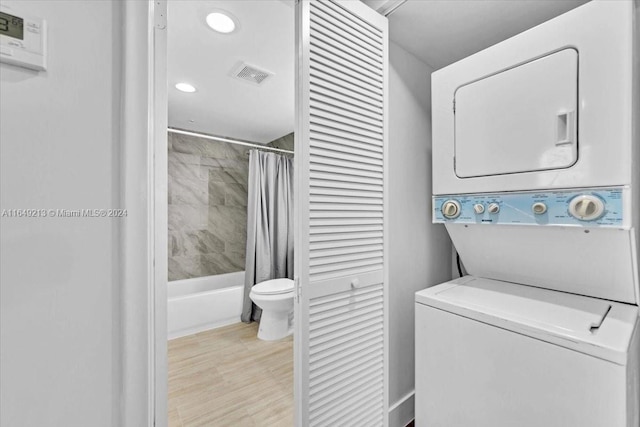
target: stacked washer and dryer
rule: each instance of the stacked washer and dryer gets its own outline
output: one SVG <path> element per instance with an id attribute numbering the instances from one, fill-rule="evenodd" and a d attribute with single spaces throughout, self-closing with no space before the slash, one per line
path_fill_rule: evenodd
<path id="1" fill-rule="evenodd" d="M 638 256 L 640 204 L 639 76 L 638 2 L 624 1 L 593 1 L 432 74 L 433 153 L 433 222 L 444 223 L 469 275 L 416 293 L 416 426 L 425 427 L 639 427 L 640 423 L 640 349 Z"/>

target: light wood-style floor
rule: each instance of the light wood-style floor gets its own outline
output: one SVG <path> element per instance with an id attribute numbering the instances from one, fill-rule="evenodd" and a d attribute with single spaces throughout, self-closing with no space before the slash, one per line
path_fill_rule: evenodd
<path id="1" fill-rule="evenodd" d="M 169 373 L 169 427 L 215 426 L 242 426 L 289 427 L 293 425 L 293 341 L 291 337 L 277 342 L 265 342 L 257 339 L 257 323 L 247 324 L 240 323 L 169 341 Z"/>

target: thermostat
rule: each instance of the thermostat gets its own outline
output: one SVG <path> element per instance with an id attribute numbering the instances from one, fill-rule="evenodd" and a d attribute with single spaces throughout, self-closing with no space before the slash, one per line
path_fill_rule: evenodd
<path id="1" fill-rule="evenodd" d="M 5 6 L 0 6 L 0 62 L 14 65 L 35 70 L 46 70 L 46 21 L 30 16 L 25 15 L 10 8 Z"/>

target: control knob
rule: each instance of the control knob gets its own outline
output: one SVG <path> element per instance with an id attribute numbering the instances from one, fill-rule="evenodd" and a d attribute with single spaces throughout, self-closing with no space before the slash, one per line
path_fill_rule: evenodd
<path id="1" fill-rule="evenodd" d="M 500 209 L 500 207 L 498 203 L 491 203 L 490 205 L 489 203 L 488 209 L 489 213 L 494 214 L 495 214 L 499 213 Z"/>
<path id="2" fill-rule="evenodd" d="M 545 213 L 547 211 L 547 207 L 545 203 L 541 202 L 537 202 L 532 205 L 532 209 L 533 213 L 537 215 L 541 215 Z"/>
<path id="3" fill-rule="evenodd" d="M 605 208 L 605 204 L 599 197 L 592 195 L 581 195 L 573 198 L 569 204 L 569 213 L 578 220 L 585 221 L 589 221 L 597 219 L 603 215 Z"/>
<path id="4" fill-rule="evenodd" d="M 460 205 L 458 201 L 454 200 L 448 200 L 443 203 L 441 207 L 441 211 L 444 216 L 449 219 L 454 219 L 460 215 Z"/>
<path id="5" fill-rule="evenodd" d="M 477 203 L 479 204 L 475 204 L 473 208 L 474 208 L 474 212 L 477 214 L 483 214 L 485 209 L 483 204 Z"/>

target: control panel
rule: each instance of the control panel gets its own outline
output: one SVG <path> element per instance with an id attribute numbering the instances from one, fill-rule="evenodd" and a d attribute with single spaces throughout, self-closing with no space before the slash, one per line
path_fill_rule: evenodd
<path id="1" fill-rule="evenodd" d="M 491 193 L 437 196 L 433 196 L 433 223 L 490 224 L 562 225 L 623 227 L 623 200 L 624 188 L 597 188 L 593 189 Z"/>
<path id="2" fill-rule="evenodd" d="M 3 5 L 0 8 L 0 62 L 35 70 L 46 70 L 47 63 L 46 40 L 46 22 L 40 18 L 28 16 L 7 6 Z"/>

